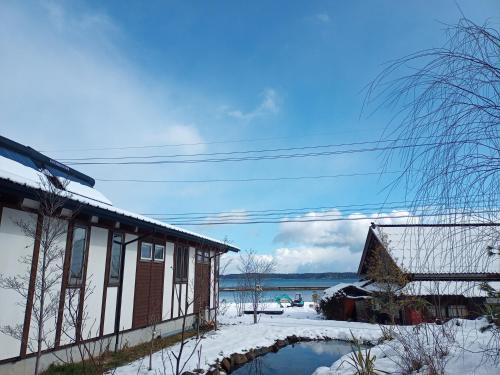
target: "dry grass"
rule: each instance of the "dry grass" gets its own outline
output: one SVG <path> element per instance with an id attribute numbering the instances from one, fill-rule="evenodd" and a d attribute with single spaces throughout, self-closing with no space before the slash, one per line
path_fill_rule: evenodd
<path id="1" fill-rule="evenodd" d="M 146 356 L 149 355 L 150 346 L 150 342 L 146 342 L 132 347 L 126 347 L 117 352 L 106 352 L 98 359 L 94 359 L 94 363 L 99 363 L 100 365 L 96 366 L 88 361 L 83 362 L 57 365 L 52 365 L 40 375 L 99 375 L 114 368 L 124 365 Z M 154 341 L 154 351 L 158 351 L 162 349 L 173 345 L 181 341 L 181 333 L 178 334 L 162 338 L 156 338 Z M 184 332 L 185 337 L 189 338 L 196 335 L 196 330 Z"/>

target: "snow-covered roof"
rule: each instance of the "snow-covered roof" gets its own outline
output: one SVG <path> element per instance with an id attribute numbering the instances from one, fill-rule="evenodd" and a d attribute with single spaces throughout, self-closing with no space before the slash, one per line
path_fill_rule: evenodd
<path id="1" fill-rule="evenodd" d="M 330 298 L 336 295 L 341 295 L 346 296 L 350 298 L 367 298 L 366 295 L 372 293 L 367 289 L 365 289 L 366 280 L 353 283 L 340 283 L 328 288 L 324 290 L 323 294 L 322 299 Z M 364 295 L 358 296 L 349 295 L 345 290 L 350 288 L 354 288 Z"/>
<path id="2" fill-rule="evenodd" d="M 409 225 L 407 226 L 378 226 L 372 230 L 380 242 L 386 249 L 398 266 L 405 272 L 413 274 L 448 274 L 500 273 L 500 256 L 488 256 L 488 247 L 497 247 L 500 242 L 500 227 L 486 226 L 437 226 Z"/>
<path id="3" fill-rule="evenodd" d="M 466 297 L 487 297 L 488 293 L 480 288 L 481 282 L 454 281 L 412 281 L 407 284 L 400 290 L 401 294 L 413 296 L 421 296 L 438 295 L 442 296 L 447 295 L 462 295 Z M 488 284 L 497 291 L 500 290 L 500 282 L 489 282 Z"/>
<path id="4" fill-rule="evenodd" d="M 221 241 L 189 231 L 179 227 L 116 207 L 112 203 L 109 199 L 96 189 L 72 180 L 67 180 L 68 184 L 65 188 L 67 194 L 67 198 L 86 205 L 104 210 L 130 218 L 138 220 L 168 229 L 193 236 L 223 245 L 228 245 Z M 41 182 L 45 177 L 43 171 L 32 168 L 0 155 L 0 179 L 7 180 L 20 185 L 36 189 L 44 188 Z M 231 248 L 236 249 L 233 245 Z"/>

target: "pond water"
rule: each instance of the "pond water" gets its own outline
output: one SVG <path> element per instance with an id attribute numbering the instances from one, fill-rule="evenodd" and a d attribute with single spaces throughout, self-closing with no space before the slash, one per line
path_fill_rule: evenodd
<path id="1" fill-rule="evenodd" d="M 270 353 L 254 359 L 233 372 L 234 375 L 310 375 L 320 366 L 330 366 L 338 359 L 342 356 L 352 351 L 350 343 L 336 340 L 326 341 L 302 342 L 287 346 L 281 349 L 276 353 Z"/>

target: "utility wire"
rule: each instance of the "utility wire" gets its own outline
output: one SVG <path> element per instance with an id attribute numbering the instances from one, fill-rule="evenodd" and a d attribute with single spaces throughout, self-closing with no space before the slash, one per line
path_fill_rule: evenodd
<path id="1" fill-rule="evenodd" d="M 195 217 L 198 215 L 203 215 L 203 217 L 224 216 L 228 216 L 232 215 L 236 216 L 244 214 L 251 216 L 270 214 L 279 214 L 284 215 L 306 213 L 313 211 L 314 212 L 323 212 L 336 209 L 346 209 L 356 212 L 367 210 L 385 210 L 390 208 L 388 207 L 399 208 L 402 210 L 408 210 L 408 204 L 418 204 L 422 206 L 443 206 L 449 202 L 441 202 L 437 200 L 418 200 L 413 202 L 403 201 L 398 201 L 378 203 L 365 203 L 341 205 L 306 207 L 300 207 L 276 209 L 255 210 L 233 211 L 190 212 L 170 213 L 165 212 L 155 213 L 143 213 L 142 215 L 166 218 L 176 218 Z M 475 204 L 484 203 L 488 203 L 484 201 L 478 202 Z M 476 198 L 481 196 L 477 195 L 469 198 Z"/>
<path id="2" fill-rule="evenodd" d="M 231 162 L 248 161 L 284 159 L 323 156 L 336 155 L 389 150 L 402 149 L 429 146 L 442 146 L 456 143 L 473 142 L 479 141 L 476 139 L 474 140 L 466 140 L 432 143 L 395 145 L 391 146 L 364 148 L 330 151 L 303 153 L 268 155 L 239 157 L 217 158 L 195 159 L 169 160 L 139 161 L 112 161 L 108 162 L 92 161 L 86 161 L 68 162 L 67 165 L 144 165 L 167 164 L 183 164 L 206 163 Z"/>
<path id="3" fill-rule="evenodd" d="M 304 213 L 281 215 L 265 215 L 247 216 L 242 213 L 238 215 L 223 217 L 205 217 L 193 218 L 189 217 L 179 218 L 157 218 L 155 219 L 168 221 L 170 223 L 178 225 L 188 225 L 196 223 L 216 222 L 227 223 L 247 221 L 266 220 L 285 220 L 289 219 L 296 220 L 310 220 L 341 217 L 351 217 L 357 214 L 362 215 L 372 215 L 371 219 L 377 219 L 380 214 L 372 211 L 366 211 L 362 212 L 353 212 L 349 213 L 341 212 L 328 212 L 314 213 L 314 215 L 310 215 L 310 213 Z M 433 209 L 428 209 L 426 210 L 419 210 L 418 214 L 413 214 L 412 217 L 419 217 L 426 213 L 432 213 Z M 408 210 L 400 209 L 394 209 L 388 208 L 393 212 L 389 213 L 394 216 L 398 212 L 407 214 Z M 365 220 L 371 217 L 364 216 Z"/>
<path id="4" fill-rule="evenodd" d="M 416 139 L 384 139 L 386 140 L 366 141 L 354 142 L 304 146 L 264 149 L 244 150 L 203 153 L 184 153 L 156 155 L 140 155 L 103 157 L 103 156 L 88 157 L 68 158 L 62 159 L 59 161 L 66 163 L 82 161 L 105 160 L 119 160 L 136 159 L 140 160 L 162 158 L 194 157 L 205 156 L 236 155 L 259 153 L 274 152 L 291 151 L 306 150 L 327 148 L 353 146 L 375 144 L 379 145 L 385 143 L 401 142 L 408 141 L 413 141 Z M 423 137 L 419 137 L 418 140 L 438 140 L 441 138 L 434 136 L 425 136 Z M 474 140 L 471 141 L 479 141 L 483 139 Z"/>
<path id="5" fill-rule="evenodd" d="M 362 209 L 365 207 L 373 207 L 374 210 L 379 207 L 383 208 L 387 205 L 401 205 L 416 204 L 424 206 L 427 205 L 431 205 L 440 206 L 448 203 L 438 200 L 421 199 L 413 201 L 390 201 L 374 203 L 347 204 L 341 205 L 317 206 L 275 209 L 253 210 L 245 210 L 244 213 L 257 213 L 278 212 L 301 211 L 314 211 L 347 208 L 353 208 Z M 178 213 L 180 212 L 167 213 L 163 212 L 159 213 L 142 213 L 142 215 L 151 216 L 176 216 L 199 215 L 209 215 L 230 214 L 235 212 L 233 211 L 208 211 L 203 212 L 186 212 Z M 481 197 L 479 194 L 475 196 L 467 196 L 471 199 Z"/>
<path id="6" fill-rule="evenodd" d="M 326 179 L 346 177 L 368 176 L 373 175 L 394 174 L 402 173 L 404 171 L 387 171 L 385 172 L 365 172 L 344 174 L 328 175 L 306 176 L 289 176 L 273 177 L 265 178 L 267 177 L 253 178 L 229 179 L 203 179 L 181 180 L 162 180 L 140 179 L 117 179 L 95 178 L 96 181 L 107 182 L 122 182 L 145 183 L 206 183 L 229 182 L 248 182 L 271 181 L 294 180 Z"/>
<path id="7" fill-rule="evenodd" d="M 386 139 L 386 140 L 354 142 L 304 146 L 264 149 L 260 149 L 236 151 L 212 152 L 208 153 L 183 153 L 160 155 L 119 156 L 109 157 L 89 157 L 69 158 L 61 159 L 61 162 L 87 161 L 96 160 L 115 160 L 138 159 L 170 158 L 183 157 L 211 156 L 228 155 L 248 154 L 257 153 L 274 152 L 291 151 L 326 148 L 337 147 L 356 146 L 361 145 L 386 143 L 398 141 L 395 139 Z M 438 137 L 432 136 L 425 136 L 418 139 L 439 139 Z M 400 139 L 399 141 L 406 141 L 411 139 Z"/>
<path id="8" fill-rule="evenodd" d="M 202 142 L 182 143 L 161 144 L 153 145 L 134 145 L 126 146 L 104 147 L 80 148 L 65 149 L 45 150 L 39 152 L 58 152 L 77 151 L 75 152 L 84 151 L 95 151 L 118 150 L 138 149 L 159 148 L 191 146 L 225 144 L 238 143 L 247 143 L 274 140 L 291 139 L 299 137 L 304 138 L 318 136 L 346 134 L 361 133 L 361 129 L 357 131 L 338 132 L 314 133 L 290 136 L 269 137 L 246 139 L 240 139 L 226 140 Z"/>
<path id="9" fill-rule="evenodd" d="M 168 223 L 174 225 L 200 226 L 221 225 L 240 225 L 263 224 L 286 223 L 296 223 L 319 222 L 353 221 L 367 220 L 371 220 L 375 221 L 383 219 L 393 219 L 414 218 L 429 217 L 436 216 L 436 214 L 422 214 L 417 216 L 413 215 L 390 215 L 380 216 L 373 218 L 367 217 L 347 218 L 343 217 L 339 218 L 328 218 L 302 219 L 292 219 L 284 218 L 280 220 L 264 220 L 250 221 L 228 222 L 220 221 L 189 223 L 190 222 L 185 222 L 176 223 L 174 222 Z M 467 214 L 474 214 L 495 213 L 499 211 L 478 211 L 469 213 Z M 450 212 L 452 213 L 442 214 L 439 216 L 454 216 L 464 214 L 460 212 Z"/>

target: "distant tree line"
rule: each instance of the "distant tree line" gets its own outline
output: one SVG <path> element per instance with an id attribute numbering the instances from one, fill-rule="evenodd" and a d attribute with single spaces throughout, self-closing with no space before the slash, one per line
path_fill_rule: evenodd
<path id="1" fill-rule="evenodd" d="M 324 273 L 272 273 L 267 275 L 266 277 L 269 278 L 294 279 L 355 279 L 358 277 L 356 272 L 326 272 Z M 220 279 L 229 279 L 227 280 L 236 279 L 240 279 L 245 276 L 242 274 L 228 274 L 226 275 L 220 275 Z"/>

